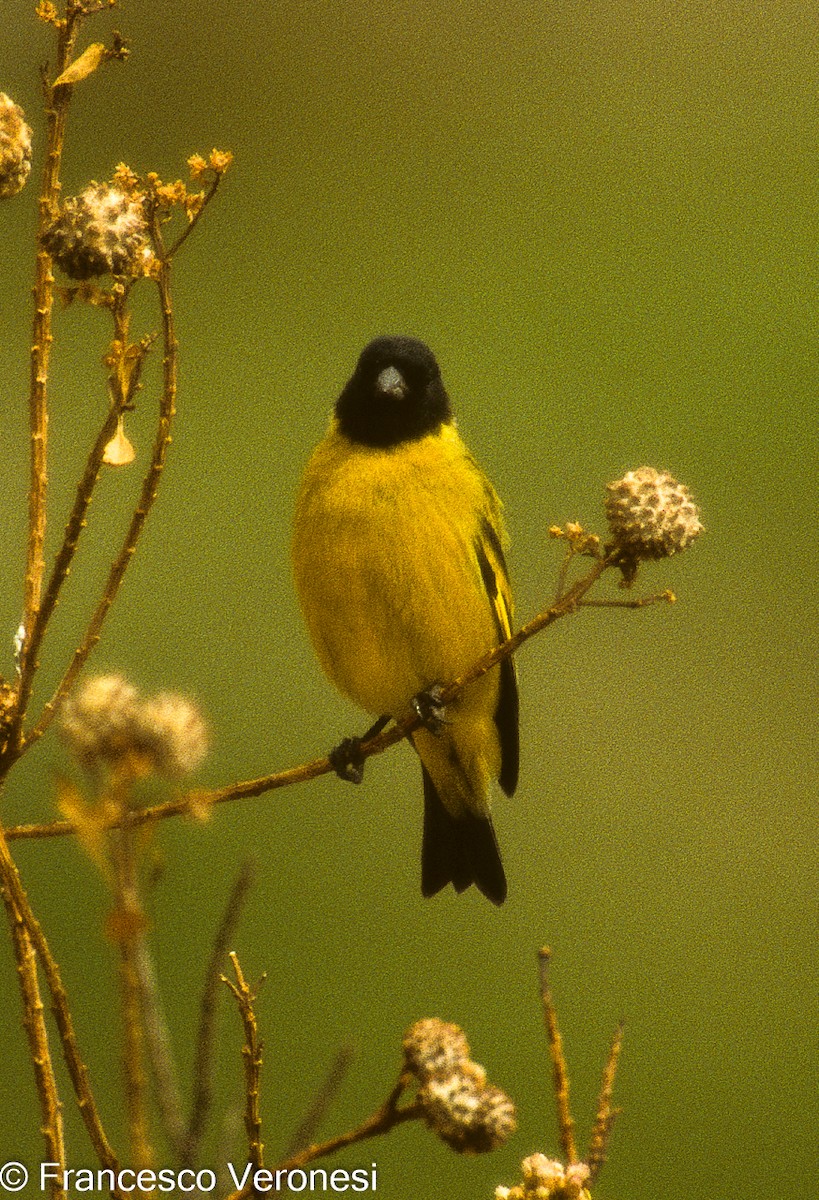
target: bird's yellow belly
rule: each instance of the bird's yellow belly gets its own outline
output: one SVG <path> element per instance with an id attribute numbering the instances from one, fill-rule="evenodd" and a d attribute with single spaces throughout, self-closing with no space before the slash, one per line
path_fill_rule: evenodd
<path id="1" fill-rule="evenodd" d="M 322 666 L 337 687 L 371 714 L 401 714 L 416 693 L 435 682 L 445 682 L 457 676 L 498 640 L 474 548 L 475 522 L 453 520 L 453 513 L 462 510 L 464 496 L 452 494 L 452 510 L 440 492 L 440 478 L 434 498 L 427 491 L 421 471 L 404 481 L 393 465 L 387 479 L 371 478 L 365 491 L 341 471 L 332 483 L 324 473 L 321 490 L 306 490 L 300 498 L 297 521 L 296 580 L 307 623 Z"/>

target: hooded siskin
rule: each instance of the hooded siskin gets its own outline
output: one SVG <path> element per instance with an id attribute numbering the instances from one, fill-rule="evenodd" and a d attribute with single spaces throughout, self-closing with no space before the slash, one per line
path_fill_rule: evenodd
<path id="1" fill-rule="evenodd" d="M 417 693 L 455 678 L 511 633 L 512 605 L 503 551 L 507 541 L 498 496 L 459 438 L 436 358 L 424 343 L 408 337 L 380 337 L 367 346 L 336 404 L 329 430 L 308 461 L 296 503 L 293 561 L 299 601 L 321 666 L 340 691 L 373 715 L 404 716 Z M 451 882 L 459 893 L 473 883 L 496 905 L 506 898 L 506 881 L 490 816 L 490 784 L 496 778 L 507 795 L 514 793 L 518 774 L 518 699 L 514 666 L 509 658 L 473 684 L 446 708 L 446 723 L 439 734 L 420 727 L 411 738 L 422 764 L 425 812 L 422 857 L 422 892 L 429 897 Z"/>

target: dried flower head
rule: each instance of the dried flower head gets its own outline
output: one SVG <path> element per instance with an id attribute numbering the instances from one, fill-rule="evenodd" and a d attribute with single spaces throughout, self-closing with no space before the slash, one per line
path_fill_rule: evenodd
<path id="1" fill-rule="evenodd" d="M 170 777 L 176 777 L 193 772 L 206 757 L 209 746 L 208 731 L 203 717 L 197 705 L 187 697 L 168 692 L 163 692 L 142 702 L 139 713 L 139 730 L 142 749 L 151 760 L 156 773 Z"/>
<path id="2" fill-rule="evenodd" d="M 495 1191 L 495 1200 L 590 1200 L 590 1194 L 586 1187 L 590 1172 L 586 1163 L 573 1163 L 566 1167 L 558 1161 L 550 1159 L 540 1153 L 536 1153 L 523 1160 L 521 1165 L 522 1183 L 509 1188 L 499 1186 Z"/>
<path id="3" fill-rule="evenodd" d="M 636 562 L 642 559 L 659 559 L 685 551 L 702 530 L 699 511 L 686 488 L 669 474 L 650 467 L 642 467 L 607 485 L 605 507 L 613 541 L 626 558 Z"/>
<path id="4" fill-rule="evenodd" d="M 138 773 L 155 773 L 169 777 L 176 777 L 194 771 L 208 752 L 208 733 L 200 709 L 189 698 L 165 692 L 146 699 L 120 675 L 90 677 L 63 703 L 60 715 L 60 729 L 68 748 L 85 767 L 112 766 L 130 761 Z"/>
<path id="5" fill-rule="evenodd" d="M 64 272 L 73 279 L 82 280 L 107 274 L 124 275 L 138 275 L 150 259 L 147 228 L 142 198 L 139 193 L 128 193 L 122 188 L 106 183 L 92 183 L 80 196 L 66 198 L 59 216 L 43 235 L 43 244 Z"/>
<path id="6" fill-rule="evenodd" d="M 459 1153 L 470 1154 L 484 1153 L 497 1148 L 505 1143 L 517 1127 L 515 1106 L 511 1099 L 499 1089 L 486 1083 L 486 1072 L 479 1064 L 466 1060 L 454 1071 L 446 1075 L 438 1075 L 428 1078 L 419 1090 L 418 1096 L 427 1126 L 448 1145 Z"/>
<path id="7" fill-rule="evenodd" d="M 16 196 L 23 188 L 28 178 L 31 167 L 31 130 L 24 120 L 23 110 L 4 93 L 0 92 L 0 200 Z"/>
<path id="8" fill-rule="evenodd" d="M 60 714 L 60 731 L 69 749 L 83 765 L 88 766 L 119 761 L 135 749 L 138 720 L 139 699 L 137 689 L 121 676 L 114 674 L 89 678 L 63 702 Z"/>
<path id="9" fill-rule="evenodd" d="M 432 1076 L 449 1074 L 469 1058 L 470 1052 L 466 1036 L 459 1026 L 434 1018 L 426 1018 L 417 1021 L 407 1029 L 402 1043 L 407 1068 L 422 1082 Z"/>

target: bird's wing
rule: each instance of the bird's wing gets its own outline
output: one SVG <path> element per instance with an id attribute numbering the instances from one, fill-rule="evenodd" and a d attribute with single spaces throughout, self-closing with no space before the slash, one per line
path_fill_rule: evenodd
<path id="1" fill-rule="evenodd" d="M 499 502 L 491 486 L 487 483 L 487 506 L 474 544 L 487 597 L 492 608 L 499 642 L 506 640 L 512 632 L 512 600 L 502 540 L 503 528 Z M 513 660 L 510 655 L 500 663 L 498 700 L 494 717 L 501 748 L 501 768 L 498 779 L 504 794 L 511 796 L 517 787 L 519 768 L 519 703 L 516 672 Z"/>

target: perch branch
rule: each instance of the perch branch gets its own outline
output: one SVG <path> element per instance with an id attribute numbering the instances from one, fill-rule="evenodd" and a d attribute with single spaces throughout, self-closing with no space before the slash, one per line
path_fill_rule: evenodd
<path id="1" fill-rule="evenodd" d="M 205 812 L 216 805 L 259 796 L 267 792 L 305 782 L 324 774 L 332 773 L 335 769 L 329 757 L 323 757 L 276 773 L 210 790 L 194 791 L 172 800 L 131 812 L 128 823 L 137 825 L 180 815 Z M 528 640 L 561 618 L 572 614 L 585 604 L 584 597 L 607 568 L 615 564 L 609 559 L 597 561 L 589 573 L 576 581 L 560 599 L 534 617 L 507 640 L 484 655 L 465 673 L 440 690 L 440 701 L 444 706 L 455 699 L 461 691 L 516 651 Z M 421 719 L 413 713 L 397 720 L 384 731 L 361 743 L 359 750 L 362 760 L 381 753 L 420 727 Z M 68 820 L 43 824 L 18 825 L 5 830 L 8 839 L 64 836 L 76 833 L 76 825 Z M 118 819 L 114 818 L 107 828 L 117 827 Z"/>

